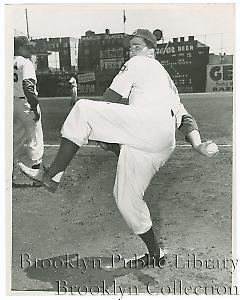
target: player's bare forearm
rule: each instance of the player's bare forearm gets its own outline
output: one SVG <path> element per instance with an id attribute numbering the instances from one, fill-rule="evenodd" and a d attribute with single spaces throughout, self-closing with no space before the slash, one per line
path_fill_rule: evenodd
<path id="1" fill-rule="evenodd" d="M 212 157 L 216 155 L 218 152 L 218 148 L 216 144 L 211 141 L 202 142 L 200 134 L 196 120 L 189 114 L 187 114 L 182 116 L 181 125 L 180 123 L 179 129 L 183 134 L 185 136 L 185 140 L 191 144 L 194 150 L 200 154 L 208 157 Z"/>
<path id="2" fill-rule="evenodd" d="M 195 130 L 190 131 L 192 132 L 187 133 L 186 138 L 185 136 L 186 141 L 190 143 L 194 149 L 198 147 L 201 143 L 201 137 L 199 131 L 195 129 Z"/>
<path id="3" fill-rule="evenodd" d="M 200 154 L 208 157 L 212 157 L 216 155 L 219 152 L 218 147 L 216 144 L 209 140 L 205 142 L 203 142 L 202 143 L 200 134 L 198 130 L 194 130 L 187 134 L 186 139 L 192 146 L 194 150 Z"/>

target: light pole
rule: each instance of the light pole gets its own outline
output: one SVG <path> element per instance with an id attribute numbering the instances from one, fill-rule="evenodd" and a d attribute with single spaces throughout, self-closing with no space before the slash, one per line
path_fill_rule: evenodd
<path id="1" fill-rule="evenodd" d="M 25 9 L 26 25 L 27 31 L 27 36 L 29 39 L 29 33 L 28 20 L 28 16 L 27 9 Z"/>

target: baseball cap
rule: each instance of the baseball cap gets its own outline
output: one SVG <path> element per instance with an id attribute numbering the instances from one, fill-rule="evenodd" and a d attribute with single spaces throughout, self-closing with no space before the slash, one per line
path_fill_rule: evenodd
<path id="1" fill-rule="evenodd" d="M 155 49 L 157 46 L 157 39 L 149 30 L 145 29 L 137 29 L 131 34 L 133 35 L 129 35 L 124 38 L 124 46 L 128 47 L 131 39 L 134 37 L 140 37 L 145 39 L 151 43 Z"/>
<path id="2" fill-rule="evenodd" d="M 14 37 L 14 45 L 15 49 L 20 48 L 18 47 L 30 46 L 34 46 L 35 44 L 35 43 L 31 41 L 25 36 L 16 36 L 18 37 Z"/>

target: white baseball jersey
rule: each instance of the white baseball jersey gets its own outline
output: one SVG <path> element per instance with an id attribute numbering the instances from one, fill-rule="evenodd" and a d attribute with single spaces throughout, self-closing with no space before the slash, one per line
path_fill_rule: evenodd
<path id="1" fill-rule="evenodd" d="M 33 79 L 37 82 L 36 74 L 35 71 L 33 63 L 28 59 L 25 58 L 21 56 L 15 56 L 14 59 L 14 97 L 25 97 L 22 85 L 22 81 L 26 79 Z M 37 96 L 37 92 L 35 88 L 35 92 Z"/>
<path id="2" fill-rule="evenodd" d="M 124 98 L 129 98 L 129 104 L 136 106 L 160 106 L 162 107 L 169 103 L 167 99 L 171 96 L 175 95 L 174 91 L 170 89 L 169 76 L 165 69 L 163 67 L 157 60 L 143 56 L 136 56 L 128 60 L 121 69 L 118 75 L 114 79 L 110 87 L 113 90 L 120 94 Z"/>
<path id="3" fill-rule="evenodd" d="M 77 83 L 75 78 L 74 77 L 71 77 L 70 81 L 69 79 L 69 83 L 74 87 L 77 87 Z"/>
<path id="4" fill-rule="evenodd" d="M 155 59 L 143 56 L 134 56 L 124 64 L 120 71 L 111 84 L 110 88 L 119 94 L 124 98 L 129 98 L 129 104 L 140 107 L 148 107 L 148 109 L 156 109 L 156 106 L 161 107 L 161 111 L 170 109 L 174 113 L 177 127 L 180 127 L 182 116 L 188 114 L 183 105 L 181 104 L 177 89 L 174 83 L 167 72 L 161 64 L 160 62 Z"/>

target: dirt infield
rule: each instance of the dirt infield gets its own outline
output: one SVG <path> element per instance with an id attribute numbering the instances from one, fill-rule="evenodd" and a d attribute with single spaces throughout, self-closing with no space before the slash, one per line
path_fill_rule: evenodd
<path id="1" fill-rule="evenodd" d="M 19 183 L 26 184 L 25 187 L 13 189 L 12 204 L 12 232 L 13 236 L 12 259 L 12 291 L 52 291 L 56 294 L 96 294 L 101 295 L 158 294 L 235 294 L 235 290 L 230 288 L 232 272 L 236 272 L 236 262 L 231 260 L 232 217 L 232 147 L 221 147 L 219 155 L 211 159 L 200 156 L 187 147 L 177 147 L 171 158 L 154 178 L 146 193 L 145 198 L 148 203 L 157 237 L 164 245 L 168 253 L 166 265 L 162 268 L 158 266 L 141 269 L 136 266 L 125 268 L 124 259 L 146 252 L 145 246 L 138 237 L 130 232 L 115 204 L 112 193 L 117 161 L 115 156 L 95 147 L 82 147 L 68 168 L 60 188 L 56 195 L 49 194 L 41 188 L 32 188 L 29 181 L 17 172 Z M 217 140 L 225 145 L 231 142 L 231 121 L 230 116 L 223 124 L 219 124 L 219 128 L 224 134 L 218 135 Z M 57 147 L 46 147 L 44 158 L 46 164 L 51 162 L 56 152 Z M 210 137 L 216 125 L 208 123 Z M 225 113 L 231 116 L 230 109 Z M 50 137 L 49 142 L 54 142 Z M 54 136 L 51 132 L 48 136 Z"/>

